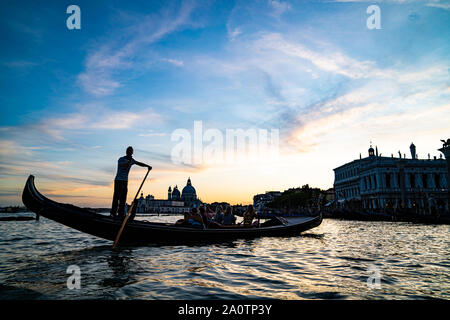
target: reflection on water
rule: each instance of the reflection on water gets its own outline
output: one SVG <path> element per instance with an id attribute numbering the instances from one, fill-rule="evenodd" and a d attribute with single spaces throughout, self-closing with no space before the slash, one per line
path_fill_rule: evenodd
<path id="1" fill-rule="evenodd" d="M 324 220 L 321 226 L 296 237 L 262 238 L 230 241 L 219 243 L 207 243 L 203 242 L 177 245 L 152 245 L 136 247 L 122 247 L 117 250 L 111 250 L 111 242 L 86 235 L 43 218 L 39 222 L 33 221 L 4 222 L 0 224 L 0 299 L 11 299 L 208 299 L 274 298 L 289 299 L 407 299 L 438 298 L 449 299 L 450 287 L 450 261 L 448 252 L 450 247 L 449 226 L 419 225 L 404 223 Z M 78 265 L 81 270 L 81 289 L 67 290 L 66 282 L 69 275 L 66 271 L 69 265 Z M 369 266 L 379 267 L 381 289 L 368 289 Z M 173 221 L 180 217 L 147 217 L 146 220 Z"/>

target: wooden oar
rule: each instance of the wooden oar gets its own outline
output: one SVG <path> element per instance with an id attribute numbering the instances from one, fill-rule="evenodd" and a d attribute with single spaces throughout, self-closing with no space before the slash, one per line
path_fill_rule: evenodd
<path id="1" fill-rule="evenodd" d="M 148 170 L 138 190 L 130 207 L 127 212 L 127 214 L 124 220 L 116 238 L 112 247 L 114 249 L 117 245 L 119 241 L 121 235 L 128 220 L 136 201 L 138 195 L 148 175 L 150 171 L 150 168 L 148 168 Z"/>

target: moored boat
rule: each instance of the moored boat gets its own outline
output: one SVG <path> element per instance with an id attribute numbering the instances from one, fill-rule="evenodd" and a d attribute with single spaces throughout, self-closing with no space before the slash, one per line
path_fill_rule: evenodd
<path id="1" fill-rule="evenodd" d="M 201 229 L 189 226 L 133 220 L 127 224 L 120 238 L 120 243 L 137 243 L 170 242 L 182 243 L 194 240 L 203 240 L 212 241 L 265 236 L 288 236 L 295 235 L 320 225 L 322 221 L 322 215 L 314 217 L 274 218 L 263 223 L 258 227 L 233 226 L 210 229 Z M 30 175 L 25 185 L 22 196 L 23 203 L 29 210 L 39 215 L 85 233 L 108 240 L 114 240 L 123 222 L 93 211 L 68 204 L 59 203 L 44 196 L 35 188 L 34 175 Z"/>

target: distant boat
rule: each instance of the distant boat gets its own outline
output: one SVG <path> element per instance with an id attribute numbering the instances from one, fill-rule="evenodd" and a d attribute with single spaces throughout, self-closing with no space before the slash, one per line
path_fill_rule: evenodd
<path id="1" fill-rule="evenodd" d="M 226 226 L 218 228 L 204 229 L 189 226 L 141 221 L 128 222 L 120 238 L 120 243 L 138 243 L 171 242 L 183 243 L 194 240 L 224 240 L 240 238 L 250 238 L 264 236 L 286 236 L 295 235 L 320 225 L 322 221 L 322 215 L 314 217 L 276 218 L 262 223 L 260 227 Z M 94 236 L 113 241 L 116 237 L 121 226 L 122 221 L 85 209 L 68 204 L 59 203 L 49 199 L 38 192 L 34 183 L 34 176 L 30 175 L 25 185 L 22 196 L 22 201 L 27 208 L 39 215 L 80 231 Z"/>

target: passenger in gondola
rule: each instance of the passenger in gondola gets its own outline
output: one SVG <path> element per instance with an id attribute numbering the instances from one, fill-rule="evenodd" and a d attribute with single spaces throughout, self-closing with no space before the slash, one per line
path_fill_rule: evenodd
<path id="1" fill-rule="evenodd" d="M 252 225 L 253 221 L 253 219 L 257 217 L 257 214 L 253 206 L 254 205 L 249 205 L 243 215 L 243 224 L 249 226 L 247 225 Z"/>
<path id="2" fill-rule="evenodd" d="M 231 206 L 227 206 L 223 219 L 223 225 L 234 225 L 236 221 L 236 218 L 232 211 L 232 207 Z"/>
<path id="3" fill-rule="evenodd" d="M 192 226 L 204 228 L 206 227 L 204 224 L 202 217 L 199 213 L 197 209 L 198 208 L 192 208 L 190 212 L 186 212 L 183 219 L 177 221 L 176 224 L 179 224 Z"/>
<path id="4" fill-rule="evenodd" d="M 111 211 L 110 215 L 115 218 L 117 215 L 120 219 L 125 217 L 125 206 L 127 194 L 128 177 L 131 166 L 135 164 L 142 167 L 146 167 L 151 171 L 152 167 L 146 164 L 137 161 L 133 159 L 133 149 L 130 145 L 126 150 L 126 155 L 118 159 L 118 163 L 116 176 L 114 182 L 114 191 Z"/>
<path id="5" fill-rule="evenodd" d="M 223 209 L 221 205 L 217 205 L 215 213 L 213 220 L 213 222 L 217 223 L 218 224 L 222 224 L 223 222 L 224 215 L 223 213 Z"/>
<path id="6" fill-rule="evenodd" d="M 210 222 L 211 221 L 212 221 L 214 217 L 215 213 L 208 204 L 207 206 L 206 204 L 206 214 Z"/>
<path id="7" fill-rule="evenodd" d="M 206 214 L 206 210 L 204 206 L 203 206 L 199 208 L 199 211 L 202 218 L 203 223 L 205 227 L 209 227 L 208 226 L 210 222 L 210 220 L 207 213 Z"/>

